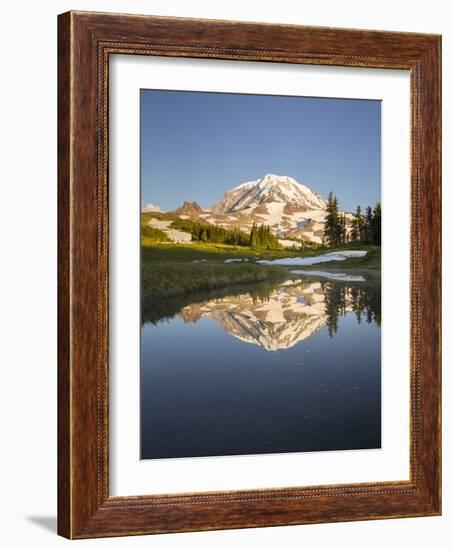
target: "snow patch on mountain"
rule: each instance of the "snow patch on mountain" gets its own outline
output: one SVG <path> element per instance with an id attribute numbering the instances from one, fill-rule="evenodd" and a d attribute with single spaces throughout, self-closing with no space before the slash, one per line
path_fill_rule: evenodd
<path id="1" fill-rule="evenodd" d="M 279 225 L 283 219 L 285 204 L 278 202 L 271 202 L 266 204 L 267 213 L 259 214 L 255 214 L 260 217 L 260 221 L 265 225 L 271 225 L 269 226 Z"/>
<path id="2" fill-rule="evenodd" d="M 148 226 L 158 229 L 164 232 L 173 242 L 182 243 L 192 243 L 192 235 L 189 233 L 171 228 L 171 221 L 166 220 L 162 220 L 151 218 L 149 222 L 148 221 Z"/>
<path id="3" fill-rule="evenodd" d="M 286 239 L 279 239 L 279 244 L 285 247 L 291 247 L 302 248 L 303 246 L 304 245 L 300 242 L 294 240 Z"/>

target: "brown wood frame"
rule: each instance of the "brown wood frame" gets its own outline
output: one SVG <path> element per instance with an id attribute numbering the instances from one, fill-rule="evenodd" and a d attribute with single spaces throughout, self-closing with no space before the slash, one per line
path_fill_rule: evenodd
<path id="1" fill-rule="evenodd" d="M 59 16 L 58 37 L 59 56 L 58 147 L 59 312 L 58 381 L 59 418 L 58 423 L 58 532 L 65 537 L 77 538 L 234 528 L 433 515 L 441 514 L 440 359 L 441 227 L 441 84 L 440 80 L 441 38 L 435 35 L 355 30 L 81 12 L 69 12 Z M 411 440 L 409 481 L 192 494 L 124 497 L 109 497 L 108 480 L 108 60 L 111 54 L 132 54 L 400 69 L 410 70 L 411 90 Z"/>

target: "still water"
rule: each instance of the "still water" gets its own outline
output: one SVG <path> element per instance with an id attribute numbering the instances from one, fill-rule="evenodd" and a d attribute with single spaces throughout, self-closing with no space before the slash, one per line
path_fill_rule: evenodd
<path id="1" fill-rule="evenodd" d="M 356 281 L 335 280 L 310 274 L 276 285 L 258 285 L 239 287 L 145 304 L 141 340 L 141 459 L 378 448 L 381 444 L 380 284 L 358 277 Z"/>

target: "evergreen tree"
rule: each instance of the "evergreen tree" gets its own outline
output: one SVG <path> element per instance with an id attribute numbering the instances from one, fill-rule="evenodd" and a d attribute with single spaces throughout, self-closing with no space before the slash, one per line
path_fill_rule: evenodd
<path id="1" fill-rule="evenodd" d="M 264 225 L 257 226 L 256 223 L 254 223 L 251 230 L 250 235 L 248 239 L 248 243 L 255 248 L 282 248 L 278 240 L 278 237 L 272 233 L 270 226 Z"/>
<path id="2" fill-rule="evenodd" d="M 340 237 L 340 241 L 343 245 L 344 244 L 347 242 L 347 237 L 346 220 L 346 216 L 344 213 L 341 217 Z"/>
<path id="3" fill-rule="evenodd" d="M 364 219 L 362 213 L 360 205 L 357 208 L 352 221 L 351 240 L 353 242 L 362 242 L 363 240 Z"/>
<path id="4" fill-rule="evenodd" d="M 365 215 L 363 215 L 360 206 L 357 207 L 352 223 L 352 228 L 350 237 L 352 242 L 362 242 L 368 244 L 373 244 L 377 246 L 381 246 L 381 206 L 378 201 L 374 209 L 368 206 L 365 211 Z"/>
<path id="5" fill-rule="evenodd" d="M 372 243 L 378 246 L 381 246 L 381 205 L 379 201 L 375 207 L 373 211 L 373 217 L 371 231 L 371 239 Z"/>
<path id="6" fill-rule="evenodd" d="M 250 245 L 255 248 L 257 247 L 257 230 L 256 223 L 254 222 L 251 230 L 250 237 Z"/>
<path id="7" fill-rule="evenodd" d="M 366 243 L 372 243 L 373 239 L 372 233 L 373 221 L 373 213 L 372 209 L 369 205 L 366 209 L 365 213 L 364 222 L 363 241 Z"/>
<path id="8" fill-rule="evenodd" d="M 330 192 L 328 197 L 327 208 L 327 215 L 325 221 L 325 227 L 324 232 L 326 243 L 330 246 L 338 246 L 341 242 L 342 228 L 339 214 L 338 209 L 338 202 L 337 198 L 333 196 L 332 192 Z"/>

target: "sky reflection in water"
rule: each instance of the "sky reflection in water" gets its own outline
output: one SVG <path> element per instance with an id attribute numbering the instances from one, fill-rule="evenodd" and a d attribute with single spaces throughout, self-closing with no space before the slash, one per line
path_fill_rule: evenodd
<path id="1" fill-rule="evenodd" d="M 258 285 L 211 292 L 146 304 L 143 311 L 141 353 L 141 459 L 160 458 L 380 448 L 381 439 L 380 285 L 375 282 L 332 280 L 317 275 L 277 285 Z"/>

